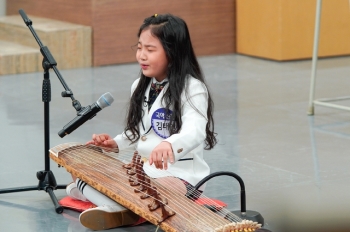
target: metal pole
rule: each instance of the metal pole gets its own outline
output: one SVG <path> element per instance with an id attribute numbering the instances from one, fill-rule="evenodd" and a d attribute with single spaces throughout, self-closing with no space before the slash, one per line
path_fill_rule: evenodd
<path id="1" fill-rule="evenodd" d="M 313 54 L 312 61 L 312 65 L 311 80 L 310 89 L 309 102 L 308 115 L 314 115 L 314 96 L 315 84 L 317 65 L 318 55 L 319 41 L 320 23 L 322 4 L 322 0 L 317 0 L 316 13 L 315 27 L 314 38 Z"/>

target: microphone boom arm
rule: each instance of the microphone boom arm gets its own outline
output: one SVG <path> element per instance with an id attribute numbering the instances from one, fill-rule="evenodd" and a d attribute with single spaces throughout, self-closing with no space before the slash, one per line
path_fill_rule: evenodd
<path id="1" fill-rule="evenodd" d="M 42 66 L 46 74 L 47 73 L 48 73 L 50 68 L 52 68 L 63 86 L 65 90 L 61 94 L 62 97 L 70 97 L 72 101 L 72 105 L 78 113 L 82 108 L 80 102 L 74 98 L 72 90 L 70 89 L 60 73 L 56 66 L 57 66 L 57 62 L 55 60 L 48 47 L 43 45 L 37 34 L 32 26 L 32 22 L 28 17 L 22 8 L 21 10 L 20 8 L 19 12 L 26 25 L 27 25 L 29 29 L 33 35 L 38 44 L 40 48 L 40 51 L 43 56 Z"/>

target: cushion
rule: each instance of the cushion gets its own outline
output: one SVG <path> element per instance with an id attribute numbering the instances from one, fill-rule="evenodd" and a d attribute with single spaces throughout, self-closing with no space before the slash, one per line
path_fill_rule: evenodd
<path id="1" fill-rule="evenodd" d="M 74 199 L 68 196 L 65 197 L 59 201 L 59 204 L 65 208 L 71 209 L 76 211 L 81 212 L 85 211 L 87 209 L 96 207 L 93 203 L 89 202 L 86 202 L 79 200 Z"/>

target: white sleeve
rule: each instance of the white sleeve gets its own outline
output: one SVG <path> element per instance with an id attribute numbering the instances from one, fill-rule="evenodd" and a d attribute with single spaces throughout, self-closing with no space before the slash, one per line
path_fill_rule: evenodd
<path id="1" fill-rule="evenodd" d="M 203 144 L 206 137 L 206 126 L 207 122 L 208 94 L 207 90 L 205 86 L 202 82 L 195 80 L 197 81 L 192 81 L 189 87 L 190 90 L 188 96 L 182 96 L 183 103 L 182 112 L 182 126 L 180 132 L 169 137 L 164 141 L 171 143 L 176 161 L 180 159 L 192 150 L 197 147 L 201 144 Z"/>
<path id="2" fill-rule="evenodd" d="M 134 144 L 131 144 L 131 142 L 126 136 L 124 131 L 122 134 L 117 135 L 114 139 L 118 146 L 119 150 L 124 150 L 126 149 L 135 147 L 136 146 L 135 142 Z"/>

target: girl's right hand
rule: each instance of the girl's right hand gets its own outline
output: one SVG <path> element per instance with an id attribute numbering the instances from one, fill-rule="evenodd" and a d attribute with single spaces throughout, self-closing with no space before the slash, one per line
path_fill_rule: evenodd
<path id="1" fill-rule="evenodd" d="M 86 144 L 92 144 L 98 146 L 106 147 L 111 148 L 118 148 L 118 146 L 114 139 L 107 134 L 93 134 L 92 136 L 92 140 L 88 141 Z"/>

